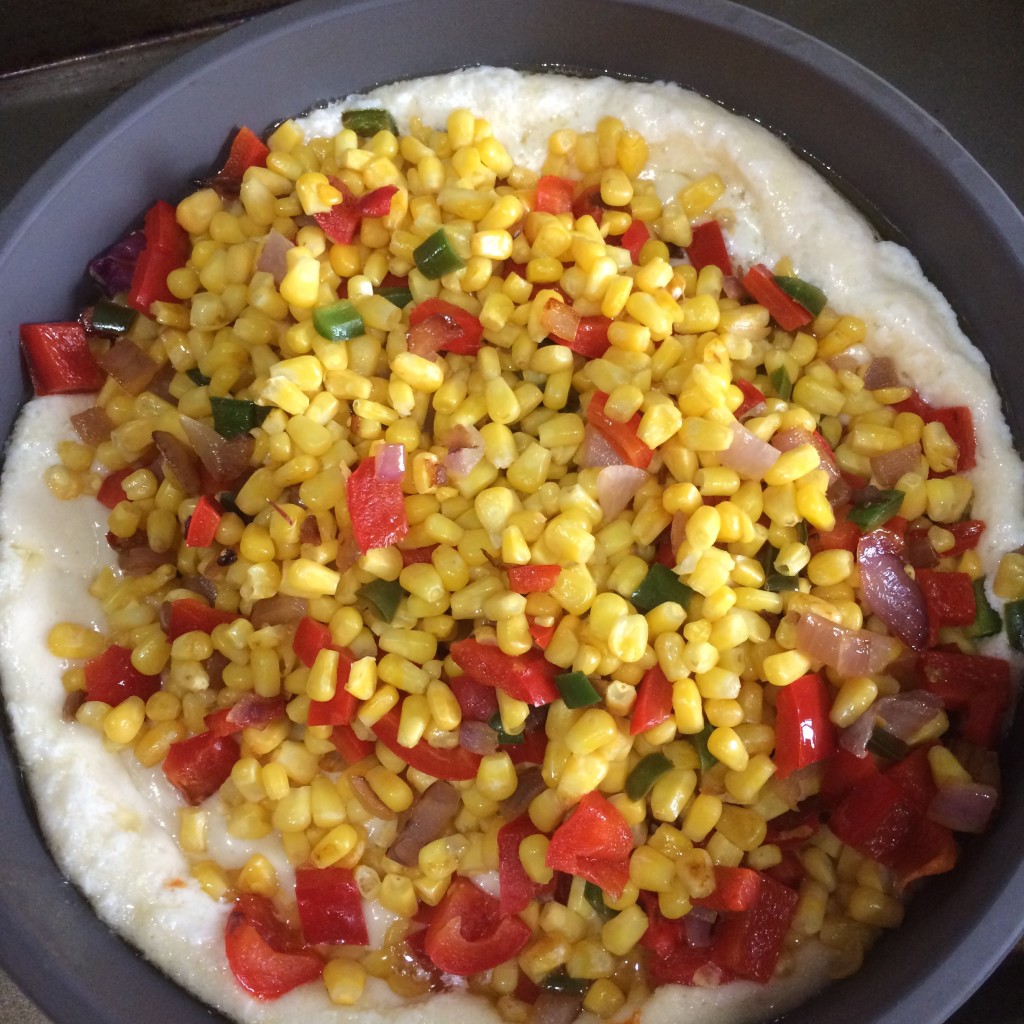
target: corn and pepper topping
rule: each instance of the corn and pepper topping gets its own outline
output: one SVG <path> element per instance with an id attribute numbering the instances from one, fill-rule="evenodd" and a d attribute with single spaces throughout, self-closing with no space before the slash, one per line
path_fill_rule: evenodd
<path id="1" fill-rule="evenodd" d="M 574 1000 L 576 1007 L 610 1017 L 657 985 L 766 981 L 814 938 L 831 950 L 837 977 L 854 971 L 878 932 L 901 923 L 906 886 L 956 863 L 952 829 L 982 831 L 999 793 L 993 749 L 1011 696 L 1007 662 L 977 653 L 978 640 L 1001 629 L 974 549 L 985 524 L 969 518 L 974 447 L 969 409 L 932 407 L 863 347 L 870 333 L 788 265 L 732 267 L 724 181 L 709 173 L 664 203 L 644 176 L 646 140 L 610 116 L 589 132 L 555 131 L 543 168 L 517 167 L 486 121 L 456 109 L 442 131 L 414 121 L 403 135 L 384 111 L 349 111 L 337 136 L 309 140 L 288 120 L 262 142 L 243 128 L 222 172 L 177 205 L 152 207 L 130 282 L 72 324 L 22 326 L 37 390 L 99 390 L 46 479 L 58 498 L 95 495 L 110 508 L 108 538 L 120 562 L 90 584 L 108 619 L 104 635 L 68 622 L 53 627 L 50 650 L 74 662 L 63 677 L 73 718 L 166 776 L 184 798 L 179 840 L 204 891 L 232 905 L 224 935 L 228 961 L 241 986 L 263 1000 L 320 978 L 335 1004 L 358 1004 L 370 975 L 409 997 L 458 985 L 493 999 L 506 1020 L 526 1020 L 536 1000 Z M 213 815 L 237 839 L 279 838 L 295 887 L 260 853 L 230 871 L 208 854 Z M 1004 557 L 993 586 L 1018 634 L 1024 574 L 1018 553 Z M 374 900 L 394 918 L 382 944 L 371 946 L 361 900 Z M 70 384 L 44 355 L 54 343 L 75 354 Z"/>

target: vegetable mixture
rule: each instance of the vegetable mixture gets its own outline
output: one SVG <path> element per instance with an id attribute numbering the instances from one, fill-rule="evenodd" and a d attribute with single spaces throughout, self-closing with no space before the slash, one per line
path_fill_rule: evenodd
<path id="1" fill-rule="evenodd" d="M 638 132 L 607 116 L 591 132 L 555 131 L 542 168 L 516 166 L 488 123 L 460 108 L 441 130 L 415 121 L 402 135 L 386 110 L 349 110 L 335 137 L 309 139 L 289 120 L 263 140 L 242 128 L 222 169 L 174 207 L 162 201 L 89 268 L 104 294 L 76 322 L 22 325 L 21 338 L 36 393 L 97 392 L 45 477 L 55 496 L 103 502 L 119 569 L 102 569 L 89 588 L 106 612 L 106 632 L 61 622 L 49 634 L 50 651 L 66 660 L 67 717 L 166 776 L 182 798 L 179 841 L 203 890 L 227 905 L 224 951 L 237 983 L 261 1001 L 315 982 L 340 1006 L 359 1003 L 369 975 L 409 998 L 458 987 L 490 998 L 508 1021 L 628 1013 L 654 986 L 766 982 L 815 939 L 830 951 L 834 976 L 851 974 L 881 930 L 898 926 L 916 881 L 955 866 L 958 832 L 983 832 L 999 799 L 996 747 L 1013 692 L 1008 661 L 978 653 L 979 641 L 1004 629 L 990 595 L 1001 597 L 1011 645 L 1021 647 L 1024 555 L 1007 554 L 988 588 L 975 549 L 986 524 L 971 517 L 974 435 L 969 408 L 930 406 L 886 358 L 872 358 L 864 322 L 832 310 L 824 293 L 789 264 L 733 266 L 723 180 L 709 173 L 663 203 L 644 171 L 648 146 Z M 208 855 L 207 835 L 221 817 L 231 837 L 278 841 L 295 875 L 283 880 L 263 852 L 231 871 Z M 394 919 L 380 945 L 371 944 L 363 900 L 374 901 Z"/>

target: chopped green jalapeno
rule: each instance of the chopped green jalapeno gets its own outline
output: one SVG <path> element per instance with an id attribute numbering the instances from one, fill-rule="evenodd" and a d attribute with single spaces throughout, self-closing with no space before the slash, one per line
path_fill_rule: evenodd
<path id="1" fill-rule="evenodd" d="M 555 682 L 566 706 L 570 708 L 580 708 L 600 703 L 601 699 L 600 695 L 583 672 L 577 671 L 555 675 Z"/>
<path id="2" fill-rule="evenodd" d="M 385 621 L 390 623 L 394 618 L 399 604 L 405 592 L 397 580 L 389 581 L 374 579 L 365 584 L 358 589 L 358 594 L 367 600 L 374 606 Z"/>
<path id="3" fill-rule="evenodd" d="M 361 336 L 365 331 L 364 321 L 353 303 L 349 300 L 343 299 L 329 305 L 315 308 L 312 315 L 313 324 L 318 334 L 330 341 L 342 341 Z"/>
<path id="4" fill-rule="evenodd" d="M 1005 621 L 1005 628 L 1008 641 L 1012 648 L 1019 651 L 1024 650 L 1024 599 L 1005 603 L 1003 608 Z"/>
<path id="5" fill-rule="evenodd" d="M 691 741 L 696 749 L 700 764 L 700 770 L 703 772 L 709 771 L 717 762 L 717 758 L 708 750 L 708 740 L 714 729 L 713 725 L 707 724 L 701 732 L 692 736 Z"/>
<path id="6" fill-rule="evenodd" d="M 781 275 L 774 275 L 774 281 L 782 291 L 816 317 L 820 314 L 827 302 L 827 298 L 824 292 L 816 286 L 797 277 Z"/>
<path id="7" fill-rule="evenodd" d="M 546 976 L 540 983 L 540 987 L 546 991 L 570 994 L 584 994 L 589 986 L 589 981 L 585 979 L 569 977 L 564 968 L 560 968 Z"/>
<path id="8" fill-rule="evenodd" d="M 499 745 L 515 745 L 524 743 L 524 737 L 522 733 L 512 734 L 505 732 L 500 713 L 500 712 L 494 714 L 488 723 L 497 734 Z"/>
<path id="9" fill-rule="evenodd" d="M 693 595 L 692 589 L 683 583 L 671 569 L 659 563 L 653 563 L 641 584 L 631 596 L 631 601 L 640 613 L 646 614 L 655 607 L 666 602 L 675 602 L 686 608 Z"/>
<path id="10" fill-rule="evenodd" d="M 407 288 L 397 287 L 385 287 L 377 289 L 377 293 L 399 308 L 403 308 L 409 304 L 413 299 L 411 290 Z"/>
<path id="11" fill-rule="evenodd" d="M 881 726 L 875 725 L 866 745 L 867 751 L 892 761 L 902 760 L 908 752 L 908 746 L 904 741 Z"/>
<path id="12" fill-rule="evenodd" d="M 784 401 L 790 401 L 793 391 L 793 384 L 785 368 L 781 366 L 769 373 L 769 379 L 778 397 Z"/>
<path id="13" fill-rule="evenodd" d="M 645 756 L 639 761 L 628 775 L 625 788 L 627 794 L 631 800 L 638 800 L 646 796 L 659 777 L 672 768 L 672 763 L 665 755 L 659 752 L 655 752 Z"/>
<path id="14" fill-rule="evenodd" d="M 863 533 L 869 532 L 879 527 L 898 514 L 904 499 L 904 494 L 901 490 L 882 490 L 876 499 L 850 509 L 847 514 L 847 519 L 859 527 Z"/>
<path id="15" fill-rule="evenodd" d="M 794 591 L 798 589 L 799 581 L 797 576 L 789 576 L 776 572 L 772 572 L 766 576 L 763 586 L 764 590 L 775 593 Z"/>
<path id="16" fill-rule="evenodd" d="M 394 134 L 398 133 L 397 125 L 391 113 L 382 107 L 365 109 L 344 111 L 342 115 L 342 124 L 344 128 L 352 130 L 359 136 L 364 138 L 371 137 L 382 131 L 389 131 Z"/>
<path id="17" fill-rule="evenodd" d="M 270 412 L 270 407 L 257 406 L 253 401 L 212 396 L 210 400 L 214 428 L 224 439 L 231 439 L 261 424 Z"/>
<path id="18" fill-rule="evenodd" d="M 587 881 L 584 887 L 584 897 L 588 903 L 602 919 L 607 920 L 616 915 L 616 911 L 608 907 L 605 902 L 603 892 L 601 888 L 593 882 Z"/>
<path id="19" fill-rule="evenodd" d="M 119 337 L 130 329 L 138 314 L 135 310 L 108 299 L 99 299 L 92 308 L 87 329 L 91 333 L 107 337 Z"/>
<path id="20" fill-rule="evenodd" d="M 413 255 L 416 266 L 426 278 L 433 280 L 464 267 L 464 262 L 455 250 L 444 228 L 439 228 L 415 249 Z"/>
<path id="21" fill-rule="evenodd" d="M 984 577 L 973 580 L 976 613 L 974 622 L 966 629 L 967 636 L 977 639 L 994 635 L 1000 632 L 1003 626 L 1003 622 L 997 611 L 989 604 L 985 590 L 985 585 Z"/>
<path id="22" fill-rule="evenodd" d="M 195 384 L 198 386 L 205 386 L 211 384 L 211 379 L 205 375 L 197 368 L 193 368 L 185 372 L 187 377 Z"/>

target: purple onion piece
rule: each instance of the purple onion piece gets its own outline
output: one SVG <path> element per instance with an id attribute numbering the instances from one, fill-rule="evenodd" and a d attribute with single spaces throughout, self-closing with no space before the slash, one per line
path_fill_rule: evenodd
<path id="1" fill-rule="evenodd" d="M 92 259 L 88 265 L 88 273 L 99 285 L 104 294 L 109 298 L 113 298 L 117 293 L 127 291 L 130 286 L 137 259 L 145 247 L 145 235 L 141 229 L 129 233 Z"/>
<path id="2" fill-rule="evenodd" d="M 863 536 L 858 543 L 857 560 L 864 597 L 871 610 L 883 621 L 893 634 L 914 650 L 921 650 L 926 646 L 929 632 L 927 609 L 919 586 L 908 574 L 905 568 L 901 541 L 896 535 L 884 529 L 877 529 Z"/>

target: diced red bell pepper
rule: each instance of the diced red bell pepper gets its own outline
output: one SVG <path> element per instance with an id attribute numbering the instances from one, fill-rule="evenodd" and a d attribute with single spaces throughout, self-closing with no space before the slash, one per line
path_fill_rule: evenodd
<path id="1" fill-rule="evenodd" d="M 131 467 L 126 467 L 112 472 L 105 477 L 97 493 L 97 498 L 106 508 L 113 509 L 119 502 L 127 500 L 127 495 L 122 486 L 124 480 L 136 470 Z"/>
<path id="2" fill-rule="evenodd" d="M 542 727 L 522 733 L 522 742 L 500 745 L 499 749 L 507 752 L 514 765 L 527 764 L 543 764 L 547 743 L 547 737 L 545 731 Z"/>
<path id="3" fill-rule="evenodd" d="M 400 721 L 400 708 L 394 708 L 370 727 L 378 739 L 390 750 L 413 768 L 433 777 L 450 781 L 463 781 L 475 778 L 482 757 L 463 748 L 443 749 L 433 747 L 423 739 L 412 748 L 403 746 L 398 742 L 398 729 Z"/>
<path id="4" fill-rule="evenodd" d="M 892 406 L 896 411 L 913 413 L 920 416 L 925 422 L 941 422 L 958 448 L 957 472 L 963 472 L 976 466 L 976 437 L 973 422 L 973 414 L 968 406 L 934 407 L 922 398 L 915 389 L 909 398 Z"/>
<path id="5" fill-rule="evenodd" d="M 714 962 L 712 946 L 696 947 L 689 944 L 685 918 L 670 920 L 661 915 L 656 894 L 640 891 L 640 901 L 648 915 L 648 927 L 639 940 L 639 945 L 647 950 L 646 966 L 649 979 L 655 987 L 670 984 L 694 986 L 699 978 L 711 977 L 723 984 L 733 979 Z"/>
<path id="6" fill-rule="evenodd" d="M 737 419 L 753 409 L 764 404 L 766 400 L 763 393 L 751 383 L 741 378 L 735 378 L 733 382 L 739 388 L 743 395 L 743 400 L 734 412 Z"/>
<path id="7" fill-rule="evenodd" d="M 497 837 L 499 865 L 499 913 L 504 918 L 524 911 L 532 899 L 550 887 L 532 880 L 526 872 L 519 855 L 520 844 L 529 836 L 540 834 L 540 830 L 535 826 L 527 813 L 523 813 L 517 819 L 504 825 L 499 829 Z"/>
<path id="8" fill-rule="evenodd" d="M 443 971 L 460 976 L 467 976 L 491 969 L 517 956 L 529 941 L 532 933 L 530 927 L 518 917 L 502 917 L 499 900 L 482 891 L 466 878 L 456 877 L 438 906 L 426 930 L 423 949 L 432 962 Z"/>
<path id="9" fill-rule="evenodd" d="M 782 855 L 780 862 L 767 869 L 765 873 L 776 881 L 791 888 L 798 889 L 806 875 L 806 869 L 797 851 L 793 848 L 783 847 L 781 851 Z"/>
<path id="10" fill-rule="evenodd" d="M 126 301 L 129 306 L 148 316 L 152 302 L 158 301 L 177 301 L 167 287 L 167 277 L 170 272 L 183 266 L 189 255 L 189 236 L 177 222 L 175 208 L 160 199 L 147 212 L 144 219 L 145 247 L 137 260 Z"/>
<path id="11" fill-rule="evenodd" d="M 799 893 L 763 874 L 756 900 L 749 909 L 737 914 L 724 917 L 717 926 L 712 945 L 714 961 L 734 975 L 763 983 L 771 978 L 796 909 Z"/>
<path id="12" fill-rule="evenodd" d="M 137 670 L 131 661 L 131 649 L 115 644 L 85 663 L 86 698 L 91 701 L 100 701 L 115 707 L 130 696 L 137 696 L 146 700 L 160 689 L 160 677 L 156 675 L 146 675 Z"/>
<path id="13" fill-rule="evenodd" d="M 365 946 L 370 945 L 361 893 L 350 869 L 338 866 L 324 868 L 300 867 L 295 870 L 295 895 L 303 934 L 307 942 L 314 944 L 350 945 Z"/>
<path id="14" fill-rule="evenodd" d="M 816 762 L 831 757 L 836 751 L 835 731 L 829 717 L 832 702 L 826 686 L 820 675 L 813 673 L 803 676 L 778 691 L 776 697 L 777 715 L 775 729 L 776 748 L 774 757 L 778 778 L 785 779 L 794 772 Z"/>
<path id="15" fill-rule="evenodd" d="M 835 510 L 835 525 L 831 531 L 816 532 L 809 537 L 808 545 L 814 554 L 824 550 L 834 550 L 841 549 L 855 553 L 862 533 L 858 526 L 847 518 L 848 505 Z"/>
<path id="16" fill-rule="evenodd" d="M 241 987 L 259 1000 L 266 1001 L 277 999 L 298 986 L 314 981 L 322 976 L 325 961 L 316 951 L 303 946 L 276 915 L 269 899 L 253 894 L 244 894 L 239 897 L 227 919 L 225 930 L 225 950 L 229 967 Z"/>
<path id="17" fill-rule="evenodd" d="M 605 405 L 609 396 L 601 391 L 594 391 L 587 407 L 587 421 L 596 428 L 626 463 L 641 469 L 647 469 L 653 457 L 653 450 L 637 436 L 637 431 L 642 418 L 638 412 L 625 422 L 614 421 L 605 414 Z"/>
<path id="18" fill-rule="evenodd" d="M 652 237 L 649 227 L 646 223 L 635 218 L 621 237 L 621 245 L 630 252 L 631 260 L 634 265 L 638 265 L 642 248 Z"/>
<path id="19" fill-rule="evenodd" d="M 350 725 L 354 718 L 358 707 L 358 699 L 346 689 L 352 665 L 354 660 L 346 650 L 339 648 L 334 648 L 339 654 L 335 694 L 327 701 L 310 700 L 307 715 L 307 724 L 312 726 L 329 725 Z"/>
<path id="20" fill-rule="evenodd" d="M 539 649 L 545 650 L 549 644 L 554 634 L 556 627 L 555 622 L 548 625 L 541 625 L 533 618 L 528 617 L 528 628 L 532 638 Z"/>
<path id="21" fill-rule="evenodd" d="M 733 270 L 720 223 L 714 218 L 693 227 L 691 244 L 685 248 L 690 262 L 697 270 L 709 265 L 717 266 L 725 276 L 732 276 Z"/>
<path id="22" fill-rule="evenodd" d="M 511 697 L 534 706 L 548 705 L 560 697 L 560 693 L 554 681 L 559 669 L 546 660 L 542 652 L 532 649 L 521 655 L 506 655 L 497 645 L 481 643 L 473 639 L 466 639 L 450 644 L 450 654 L 460 668 L 478 683 L 497 687 Z"/>
<path id="23" fill-rule="evenodd" d="M 409 350 L 425 355 L 439 350 L 462 355 L 475 355 L 479 350 L 483 332 L 483 326 L 479 319 L 455 304 L 438 298 L 428 298 L 413 306 L 409 319 Z"/>
<path id="24" fill-rule="evenodd" d="M 19 334 L 21 346 L 35 394 L 40 396 L 98 391 L 104 384 L 106 376 L 93 357 L 84 328 L 79 322 L 55 322 L 51 323 L 26 323 L 20 325 Z"/>
<path id="25" fill-rule="evenodd" d="M 172 743 L 163 763 L 163 769 L 167 778 L 190 804 L 195 805 L 201 803 L 217 791 L 230 775 L 232 768 L 240 755 L 239 745 L 233 736 L 215 736 L 210 733 L 205 733 Z"/>
<path id="26" fill-rule="evenodd" d="M 166 631 L 168 640 L 172 641 L 185 633 L 197 631 L 209 634 L 219 625 L 234 622 L 240 614 L 213 608 L 194 598 L 184 598 L 170 602 L 170 613 Z"/>
<path id="27" fill-rule="evenodd" d="M 720 913 L 748 911 L 753 907 L 758 898 L 762 882 L 763 876 L 753 869 L 741 867 L 716 866 L 714 870 L 716 883 L 714 891 L 707 897 L 693 898 L 692 903 Z"/>
<path id="28" fill-rule="evenodd" d="M 555 831 L 551 838 L 546 855 L 546 864 L 553 869 L 582 877 L 601 887 L 617 900 L 629 879 L 629 856 L 633 848 L 633 837 L 628 824 L 622 815 L 602 794 L 595 790 L 583 796 L 574 811 Z"/>
<path id="29" fill-rule="evenodd" d="M 432 562 L 432 556 L 438 545 L 433 545 L 411 548 L 405 548 L 400 550 L 404 567 L 413 564 L 423 564 Z"/>
<path id="30" fill-rule="evenodd" d="M 508 576 L 510 590 L 516 593 L 523 594 L 548 591 L 555 585 L 561 572 L 561 565 L 523 565 L 521 566 L 509 566 L 506 571 Z"/>
<path id="31" fill-rule="evenodd" d="M 544 175 L 539 178 L 536 188 L 535 211 L 556 214 L 571 212 L 576 181 L 553 175 Z"/>
<path id="32" fill-rule="evenodd" d="M 956 557 L 970 550 L 975 550 L 986 527 L 985 520 L 965 520 L 960 522 L 948 524 L 943 524 L 943 529 L 952 534 L 954 539 L 953 547 L 942 552 L 942 557 Z M 927 542 L 928 528 L 920 527 L 908 532 L 907 536 L 908 542 L 914 539 Z"/>
<path id="33" fill-rule="evenodd" d="M 250 693 L 245 693 L 233 705 L 208 714 L 204 718 L 208 734 L 219 737 L 236 734 L 246 728 L 262 729 L 285 715 L 285 700 L 280 697 L 263 697 Z"/>
<path id="34" fill-rule="evenodd" d="M 478 682 L 467 674 L 450 678 L 449 685 L 460 706 L 463 720 L 489 722 L 499 710 L 498 701 L 495 688 Z"/>
<path id="35" fill-rule="evenodd" d="M 348 479 L 346 486 L 346 501 L 356 542 L 363 553 L 397 543 L 405 537 L 409 528 L 401 482 L 397 480 L 377 479 L 374 456 L 363 459 Z"/>
<path id="36" fill-rule="evenodd" d="M 820 814 L 814 809 L 803 810 L 799 808 L 778 816 L 768 821 L 765 839 L 765 844 L 772 844 L 784 849 L 792 847 L 801 847 L 810 839 L 820 831 Z"/>
<path id="37" fill-rule="evenodd" d="M 600 358 L 608 351 L 610 344 L 608 333 L 611 322 L 610 318 L 600 315 L 581 316 L 575 335 L 572 339 L 564 340 L 564 344 L 578 354 L 590 359 Z"/>
<path id="38" fill-rule="evenodd" d="M 304 616 L 299 622 L 296 628 L 292 643 L 293 651 L 305 667 L 310 668 L 314 663 L 320 651 L 332 645 L 332 639 L 329 627 L 308 616 Z"/>
<path id="39" fill-rule="evenodd" d="M 922 653 L 916 662 L 915 673 L 920 686 L 941 698 L 946 709 L 960 714 L 960 734 L 970 742 L 990 749 L 995 747 L 1003 720 L 1010 705 L 1012 688 L 1009 663 L 1002 659 L 987 656 L 966 654 L 957 651 L 929 650 Z"/>
<path id="40" fill-rule="evenodd" d="M 357 209 L 347 200 L 332 207 L 327 212 L 319 212 L 313 215 L 318 225 L 332 242 L 342 245 L 349 245 L 353 243 L 361 221 L 361 217 Z M 350 192 L 343 186 L 344 192 L 351 196 Z"/>
<path id="41" fill-rule="evenodd" d="M 782 290 L 775 281 L 771 270 L 763 264 L 753 265 L 743 279 L 744 286 L 757 303 L 766 308 L 771 316 L 783 330 L 792 332 L 812 322 L 814 318 L 811 313 Z"/>
<path id="42" fill-rule="evenodd" d="M 399 188 L 395 185 L 384 185 L 363 194 L 356 199 L 356 208 L 362 217 L 385 217 L 390 211 L 393 198 Z"/>
<path id="43" fill-rule="evenodd" d="M 233 137 L 228 155 L 223 166 L 215 177 L 220 180 L 241 184 L 244 173 L 251 166 L 265 166 L 270 149 L 249 127 L 242 126 Z"/>
<path id="44" fill-rule="evenodd" d="M 350 765 L 355 764 L 372 754 L 375 749 L 375 744 L 369 740 L 363 740 L 356 734 L 351 726 L 339 725 L 332 730 L 331 741 L 345 762 Z"/>
<path id="45" fill-rule="evenodd" d="M 655 664 L 645 673 L 637 687 L 637 695 L 630 716 L 630 735 L 637 735 L 660 724 L 668 719 L 672 713 L 672 684 L 667 678 L 659 665 Z"/>
<path id="46" fill-rule="evenodd" d="M 916 748 L 905 757 L 888 768 L 884 773 L 890 780 L 898 784 L 914 809 L 921 814 L 925 814 L 937 791 L 928 756 L 929 745 Z"/>
<path id="47" fill-rule="evenodd" d="M 600 194 L 600 184 L 592 184 L 581 189 L 573 201 L 571 211 L 574 218 L 578 219 L 584 216 L 591 216 L 599 227 L 600 226 L 605 208 L 601 203 Z"/>
<path id="48" fill-rule="evenodd" d="M 924 598 L 929 624 L 928 646 L 933 646 L 938 642 L 940 630 L 944 627 L 953 627 L 973 624 L 976 613 L 976 604 L 972 579 L 968 574 L 960 572 L 945 572 L 918 568 L 915 577 Z"/>
<path id="49" fill-rule="evenodd" d="M 819 794 L 822 804 L 826 808 L 834 808 L 858 783 L 880 773 L 873 757 L 869 754 L 859 757 L 846 748 L 840 745 L 831 759 L 827 763 Z"/>
<path id="50" fill-rule="evenodd" d="M 216 533 L 224 514 L 224 510 L 215 499 L 204 494 L 198 500 L 195 508 L 189 520 L 185 538 L 186 547 L 210 547 L 214 542 Z"/>

